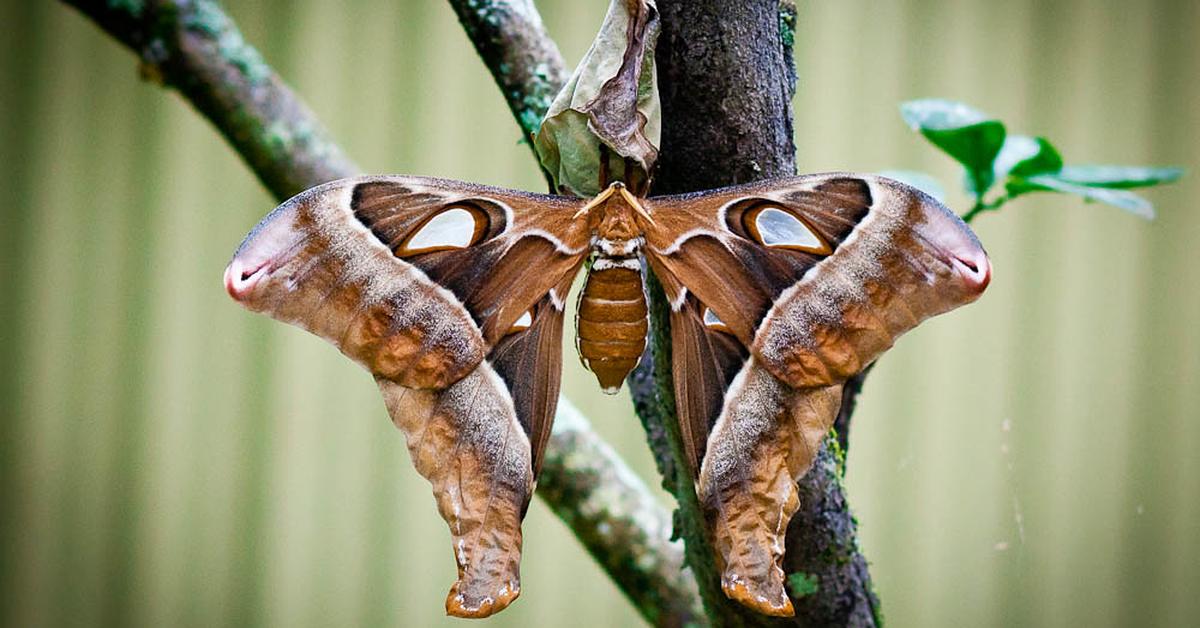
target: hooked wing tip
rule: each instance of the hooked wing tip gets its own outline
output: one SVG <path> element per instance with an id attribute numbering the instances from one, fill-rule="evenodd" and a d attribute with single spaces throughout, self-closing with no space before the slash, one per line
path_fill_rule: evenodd
<path id="1" fill-rule="evenodd" d="M 463 618 L 480 619 L 488 617 L 508 607 L 520 594 L 520 586 L 504 586 L 494 596 L 487 596 L 475 601 L 468 601 L 460 590 L 461 580 L 452 586 L 446 600 L 446 615 Z"/>
<path id="2" fill-rule="evenodd" d="M 976 249 L 967 253 L 951 253 L 951 261 L 957 273 L 968 287 L 977 294 L 982 293 L 990 283 L 992 270 L 988 256 L 980 248 Z"/>
<path id="3" fill-rule="evenodd" d="M 744 605 L 762 614 L 780 617 L 791 617 L 795 614 L 793 606 L 790 600 L 780 587 L 779 591 L 769 592 L 760 592 L 752 591 L 742 579 L 734 577 L 732 578 L 723 578 L 722 588 L 727 597 Z"/>
<path id="4" fill-rule="evenodd" d="M 241 302 L 246 300 L 263 278 L 267 276 L 270 270 L 270 260 L 257 264 L 247 265 L 242 260 L 235 258 L 227 267 L 224 274 L 224 284 L 227 292 L 235 300 Z"/>
<path id="5" fill-rule="evenodd" d="M 304 253 L 302 245 L 306 238 L 306 232 L 297 219 L 297 208 L 313 196 L 311 190 L 288 201 L 265 216 L 249 233 L 238 248 L 224 273 L 224 284 L 227 292 L 234 300 L 251 309 L 273 289 L 271 277 L 286 267 L 299 255 Z"/>

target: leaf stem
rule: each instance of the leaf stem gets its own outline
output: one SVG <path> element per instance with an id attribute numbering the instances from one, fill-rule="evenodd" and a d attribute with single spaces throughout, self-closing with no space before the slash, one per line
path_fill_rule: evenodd
<path id="1" fill-rule="evenodd" d="M 998 209 L 1014 197 L 1006 193 L 997 197 L 989 202 L 985 202 L 982 196 L 977 196 L 974 204 L 971 209 L 962 215 L 962 220 L 967 223 L 971 223 L 979 214 L 989 211 L 993 211 Z"/>

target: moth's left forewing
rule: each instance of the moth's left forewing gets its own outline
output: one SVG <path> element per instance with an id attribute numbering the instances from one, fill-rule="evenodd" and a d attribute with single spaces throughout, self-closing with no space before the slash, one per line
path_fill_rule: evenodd
<path id="1" fill-rule="evenodd" d="M 667 295 L 677 304 L 683 289 L 693 294 L 744 344 L 751 345 L 760 322 L 774 305 L 778 296 L 801 279 L 813 266 L 824 259 L 847 237 L 868 211 L 872 200 L 866 186 L 858 178 L 810 176 L 792 178 L 688 195 L 651 198 L 647 203 L 655 222 L 646 227 L 647 257 L 668 288 L 678 284 L 679 289 Z"/>
<path id="2" fill-rule="evenodd" d="M 654 198 L 647 203 L 655 222 L 646 226 L 647 254 L 652 268 L 663 280 L 674 309 L 679 309 L 689 292 L 700 301 L 706 320 L 731 332 L 757 356 L 766 368 L 795 387 L 832 385 L 844 381 L 870 363 L 899 336 L 922 320 L 976 299 L 991 278 L 987 257 L 973 233 L 944 206 L 916 189 L 883 177 L 837 173 L 795 177 L 686 196 Z"/>
<path id="3" fill-rule="evenodd" d="M 898 337 L 926 319 L 977 299 L 990 281 L 990 263 L 978 240 L 965 224 L 940 203 L 916 189 L 883 177 L 860 177 L 871 197 L 870 208 L 840 244 L 779 296 L 759 324 L 751 350 L 771 372 L 795 388 L 839 384 L 863 369 L 894 343 Z"/>

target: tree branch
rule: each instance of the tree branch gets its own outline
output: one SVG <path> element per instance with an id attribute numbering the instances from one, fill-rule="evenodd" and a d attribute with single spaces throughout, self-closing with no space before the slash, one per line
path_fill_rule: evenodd
<path id="1" fill-rule="evenodd" d="M 333 141 L 305 104 L 297 98 L 248 43 L 217 3 L 205 0 L 190 1 L 104 2 L 97 0 L 66 0 L 70 4 L 96 22 L 107 33 L 131 49 L 139 57 L 142 76 L 178 90 L 204 117 L 208 118 L 245 161 L 262 182 L 278 199 L 285 199 L 313 185 L 358 173 L 358 169 Z"/>
<path id="2" fill-rule="evenodd" d="M 316 184 L 359 173 L 306 106 L 267 65 L 216 2 L 209 0 L 153 0 L 121 3 L 80 0 L 65 0 L 138 55 L 143 75 L 177 90 L 227 139 L 261 181 L 281 201 Z M 646 619 L 659 625 L 679 625 L 698 620 L 699 607 L 694 585 L 684 568 L 681 547 L 667 540 L 670 516 L 567 399 L 560 399 L 557 416 L 536 492 L 569 527 Z M 501 84 L 521 126 L 531 114 L 539 119 L 550 100 L 541 97 L 548 89 L 551 99 L 565 77 L 560 55 L 548 39 L 532 6 L 524 2 L 505 8 L 504 3 L 487 2 L 493 13 L 479 13 L 488 26 L 474 31 L 489 36 L 490 44 L 478 49 L 496 52 L 516 64 L 533 63 L 533 71 L 516 70 L 514 64 Z M 534 24 L 539 28 L 509 39 L 504 28 Z M 539 53 L 524 58 L 514 53 L 513 46 L 526 46 Z M 493 24 L 486 15 L 509 16 Z M 491 59 L 488 68 L 501 68 L 501 63 Z"/>
<path id="3" fill-rule="evenodd" d="M 642 482 L 607 444 L 597 438 L 579 411 L 564 400 L 560 400 L 553 431 L 544 462 L 538 493 L 573 532 L 607 573 L 620 584 L 622 590 L 648 622 L 661 626 L 682 626 L 703 621 L 695 580 L 685 565 L 680 543 L 670 541 L 672 525 L 671 516 L 654 498 Z"/>
<path id="4" fill-rule="evenodd" d="M 758 0 L 730 4 L 721 0 L 658 0 L 663 23 L 657 53 L 664 126 L 655 193 L 682 193 L 795 173 L 791 110 L 796 75 L 791 61 L 795 7 L 789 0 Z M 788 574 L 801 573 L 818 584 L 817 592 L 792 599 L 797 615 L 792 621 L 765 618 L 724 598 L 689 475 L 675 470 L 685 468 L 670 381 L 669 319 L 661 290 L 651 290 L 651 309 L 656 331 L 651 341 L 651 359 L 645 360 L 630 383 L 640 415 L 646 425 L 666 487 L 680 500 L 679 531 L 688 543 L 686 552 L 710 618 L 719 625 L 759 625 L 789 623 L 808 626 L 875 625 L 877 601 L 872 591 L 865 558 L 857 551 L 856 526 L 848 508 L 841 483 L 841 464 L 834 439 L 827 439 L 813 467 L 799 484 L 801 506 L 789 525 L 784 566 Z M 853 405 L 853 392 L 843 398 L 848 411 Z"/>

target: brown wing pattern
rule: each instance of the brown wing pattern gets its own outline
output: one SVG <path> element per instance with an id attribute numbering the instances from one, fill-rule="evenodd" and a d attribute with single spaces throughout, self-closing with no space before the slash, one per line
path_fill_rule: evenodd
<path id="1" fill-rule="evenodd" d="M 803 216 L 809 225 L 835 250 L 869 211 L 872 201 L 870 189 L 861 179 L 848 177 L 799 177 L 696 194 L 651 198 L 646 203 L 655 223 L 646 227 L 647 253 L 653 264 L 681 282 L 719 317 L 746 346 L 752 342 L 757 326 L 779 294 L 800 279 L 807 270 L 826 256 L 802 251 L 764 247 L 753 238 L 744 223 L 748 213 L 763 206 L 784 206 Z"/>
<path id="2" fill-rule="evenodd" d="M 548 294 L 533 309 L 531 325 L 528 329 L 510 334 L 501 340 L 490 354 L 489 360 L 510 389 L 519 420 L 526 433 L 530 435 L 532 462 L 535 478 L 540 471 L 543 451 L 548 440 L 559 394 L 562 366 L 562 339 L 564 304 L 561 298 Z M 571 276 L 555 289 L 554 295 L 566 295 L 571 285 Z"/>
<path id="3" fill-rule="evenodd" d="M 354 215 L 383 242 L 441 286 L 455 294 L 478 323 L 488 344 L 494 345 L 524 313 L 567 275 L 574 276 L 588 251 L 589 233 L 585 222 L 571 219 L 583 202 L 559 196 L 537 195 L 459 182 L 419 177 L 370 177 L 355 184 L 350 205 Z M 476 242 L 467 248 L 407 253 L 402 248 L 415 231 L 448 207 L 466 207 L 481 218 Z"/>
<path id="4" fill-rule="evenodd" d="M 698 473 L 704 456 L 709 435 L 725 400 L 726 391 L 748 356 L 746 348 L 731 334 L 712 330 L 704 325 L 700 302 L 691 294 L 685 295 L 682 307 L 671 312 L 673 378 L 675 385 L 677 413 L 684 438 L 685 450 L 693 474 Z"/>
<path id="5" fill-rule="evenodd" d="M 412 177 L 364 177 L 330 183 L 305 192 L 277 208 L 249 234 L 225 273 L 229 293 L 245 306 L 299 326 L 325 338 L 374 374 L 394 423 L 404 432 L 416 469 L 431 482 L 440 513 L 450 527 L 459 576 L 446 601 L 447 613 L 467 617 L 484 617 L 504 608 L 519 594 L 520 524 L 529 501 L 557 402 L 561 362 L 563 299 L 586 252 L 587 234 L 569 220 L 579 204 L 559 197 L 537 196 L 450 181 Z"/>
<path id="6" fill-rule="evenodd" d="M 430 481 L 440 514 L 449 526 L 459 575 L 446 598 L 446 613 L 462 617 L 485 617 L 503 609 L 520 594 L 519 565 L 522 543 L 521 524 L 534 484 L 530 446 L 502 381 L 486 361 L 475 370 L 443 391 L 409 389 L 384 379 L 376 378 L 393 421 L 404 432 L 415 469 Z"/>
<path id="7" fill-rule="evenodd" d="M 554 412 L 560 383 L 563 300 L 589 248 L 588 221 L 572 219 L 583 202 L 421 177 L 361 177 L 318 186 L 279 206 L 250 233 L 226 271 L 226 288 L 241 304 L 321 335 L 374 374 L 394 422 L 405 432 L 415 466 L 432 483 L 441 513 L 451 530 L 460 575 L 447 598 L 448 613 L 480 618 L 506 607 L 519 593 L 520 523 L 531 495 Z M 769 614 L 791 614 L 780 567 L 785 526 L 798 506 L 794 482 L 807 471 L 838 407 L 841 384 L 921 320 L 977 298 L 991 276 L 987 258 L 969 230 L 942 206 L 913 189 L 879 177 L 833 174 L 798 177 L 698 194 L 645 200 L 644 255 L 670 298 L 675 388 L 685 445 L 729 596 Z"/>
<path id="8" fill-rule="evenodd" d="M 841 385 L 797 390 L 782 383 L 751 357 L 733 381 L 723 409 L 712 430 L 710 444 L 696 486 L 722 571 L 722 587 L 729 597 L 767 614 L 789 616 L 794 612 L 784 586 L 785 579 L 781 564 L 785 547 L 784 531 L 799 505 L 796 481 L 808 471 L 841 403 Z"/>
<path id="9" fill-rule="evenodd" d="M 842 383 L 877 358 L 897 337 L 924 319 L 976 299 L 988 282 L 991 266 L 973 233 L 944 207 L 921 192 L 885 178 L 835 173 L 789 178 L 694 195 L 648 199 L 652 221 L 645 224 L 647 258 L 671 300 L 674 371 L 678 412 L 709 528 L 722 568 L 726 594 L 769 615 L 792 615 L 780 564 L 787 524 L 798 505 L 794 483 L 806 473 L 839 407 Z"/>

